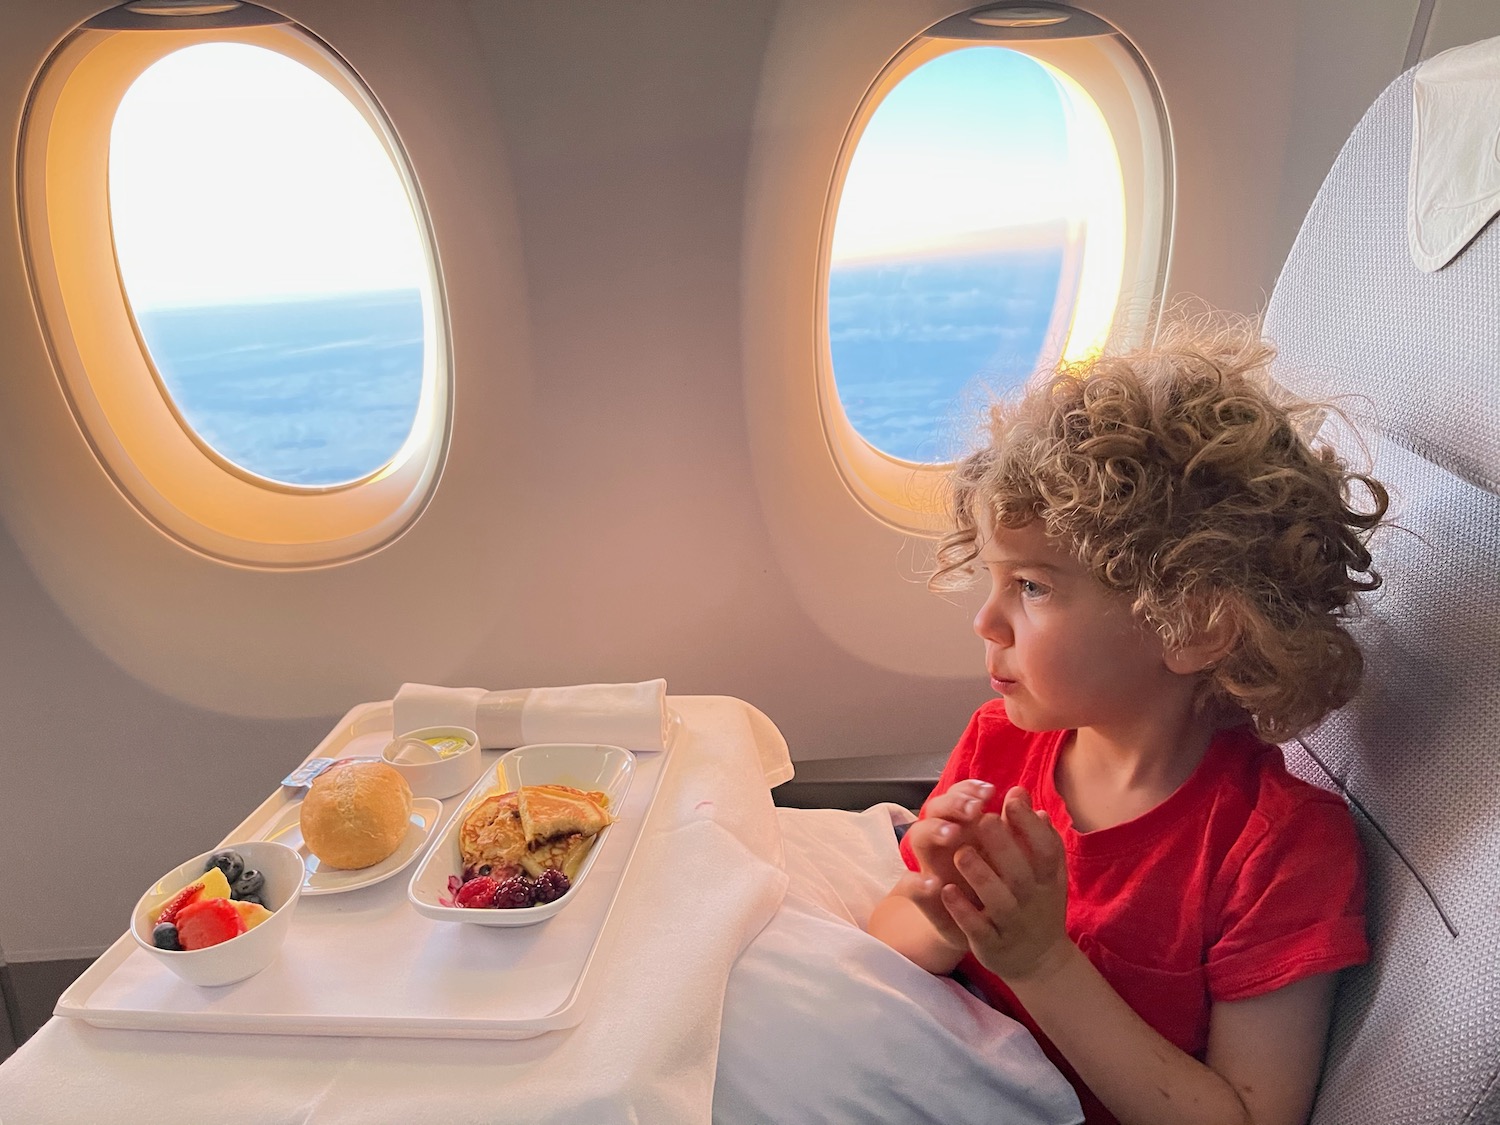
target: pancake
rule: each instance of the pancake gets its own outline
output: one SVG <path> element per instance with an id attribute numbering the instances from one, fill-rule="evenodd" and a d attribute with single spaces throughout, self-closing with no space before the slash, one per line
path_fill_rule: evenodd
<path id="1" fill-rule="evenodd" d="M 609 825 L 613 820 L 600 804 L 585 793 L 570 787 L 546 785 L 542 786 L 524 786 L 518 791 L 520 825 L 525 838 L 533 851 L 542 843 L 573 834 L 592 837 Z"/>
<path id="2" fill-rule="evenodd" d="M 529 875 L 538 876 L 547 869 L 560 869 L 570 882 L 576 879 L 579 871 L 596 840 L 596 836 L 584 836 L 576 833 L 541 842 L 534 847 L 528 849 L 521 859 L 522 866 Z"/>
<path id="3" fill-rule="evenodd" d="M 558 784 L 546 784 L 544 785 L 532 786 L 528 788 L 554 790 L 562 793 L 585 797 L 591 800 L 602 809 L 607 809 L 610 802 L 608 794 L 602 791 L 585 791 L 569 786 Z"/>
<path id="4" fill-rule="evenodd" d="M 522 829 L 519 813 L 519 798 L 516 792 L 491 795 L 480 803 L 465 816 L 459 830 L 459 846 L 465 867 L 489 866 L 493 869 L 519 867 L 527 850 L 527 839 Z"/>

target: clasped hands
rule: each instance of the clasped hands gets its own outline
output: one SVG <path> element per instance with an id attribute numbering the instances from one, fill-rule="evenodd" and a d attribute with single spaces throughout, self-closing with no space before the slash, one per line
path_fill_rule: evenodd
<path id="1" fill-rule="evenodd" d="M 945 943 L 958 951 L 971 951 L 982 965 L 1009 983 L 1044 975 L 1074 948 L 1066 932 L 1067 874 L 1062 839 L 1045 811 L 1033 809 L 1026 789 L 1014 786 L 1006 794 L 999 813 L 983 811 L 995 791 L 990 783 L 969 780 L 960 782 L 929 802 L 923 818 L 912 825 L 906 836 L 921 867 L 900 879 L 893 891 L 914 901 Z"/>

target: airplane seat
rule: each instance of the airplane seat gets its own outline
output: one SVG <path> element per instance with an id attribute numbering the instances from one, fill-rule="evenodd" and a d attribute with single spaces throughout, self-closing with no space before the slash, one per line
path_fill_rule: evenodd
<path id="1" fill-rule="evenodd" d="M 1359 423 L 1373 472 L 1392 491 L 1392 521 L 1371 544 L 1385 585 L 1366 597 L 1352 626 L 1367 655 L 1366 677 L 1358 699 L 1286 749 L 1289 768 L 1308 780 L 1343 791 L 1355 812 L 1368 857 L 1372 961 L 1342 977 L 1313 1124 L 1382 1125 L 1500 1121 L 1500 692 L 1500 223 L 1489 222 L 1500 207 L 1500 38 L 1445 52 L 1399 77 L 1356 126 L 1312 205 L 1270 299 L 1264 331 L 1277 346 L 1276 379 L 1303 396 L 1331 402 Z"/>

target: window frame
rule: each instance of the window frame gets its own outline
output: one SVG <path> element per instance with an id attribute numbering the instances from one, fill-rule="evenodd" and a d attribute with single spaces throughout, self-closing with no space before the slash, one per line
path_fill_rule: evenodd
<path id="1" fill-rule="evenodd" d="M 947 475 L 952 463 L 913 462 L 882 451 L 861 436 L 847 417 L 836 386 L 828 321 L 829 289 L 833 235 L 847 173 L 865 128 L 888 93 L 917 68 L 945 54 L 971 46 L 994 45 L 1017 50 L 1076 84 L 1095 102 L 1115 143 L 1125 192 L 1124 264 L 1109 339 L 1127 345 L 1144 341 L 1154 329 L 1155 316 L 1167 287 L 1175 190 L 1170 123 L 1154 76 L 1142 57 L 1123 35 L 1097 18 L 1049 4 L 1078 18 L 1089 33 L 1054 37 L 1051 28 L 1000 29 L 969 23 L 969 17 L 991 9 L 981 9 L 946 19 L 906 45 L 878 74 L 859 103 L 842 141 L 829 183 L 818 247 L 815 320 L 817 400 L 825 444 L 847 491 L 868 514 L 895 530 L 928 538 L 940 536 L 948 527 Z"/>
<path id="2" fill-rule="evenodd" d="M 296 569 L 343 564 L 376 552 L 404 534 L 429 503 L 446 460 L 453 421 L 452 350 L 436 240 L 415 174 L 386 114 L 352 68 L 329 45 L 293 23 L 254 26 L 122 31 L 83 27 L 59 43 L 33 83 L 23 122 L 16 181 L 23 251 L 35 305 L 60 387 L 80 433 L 120 494 L 162 533 L 192 551 L 228 564 L 259 569 Z M 411 432 L 389 463 L 358 480 L 326 486 L 304 486 L 265 479 L 215 453 L 183 418 L 150 358 L 119 273 L 110 220 L 108 173 L 110 133 L 119 102 L 138 76 L 161 58 L 186 46 L 230 41 L 268 49 L 308 67 L 345 95 L 380 140 L 406 191 L 425 251 L 423 383 Z"/>

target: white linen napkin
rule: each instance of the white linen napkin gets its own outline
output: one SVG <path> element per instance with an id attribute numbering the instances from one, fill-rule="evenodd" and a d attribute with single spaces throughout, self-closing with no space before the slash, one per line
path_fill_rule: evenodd
<path id="1" fill-rule="evenodd" d="M 415 683 L 403 684 L 393 700 L 393 729 L 396 737 L 425 726 L 459 725 L 476 731 L 483 749 L 507 749 L 526 744 L 550 742 L 582 742 L 618 745 L 633 751 L 660 751 L 667 748 L 671 718 L 667 708 L 665 679 L 630 684 L 599 684 L 490 691 L 480 688 L 451 688 Z"/>
<path id="2" fill-rule="evenodd" d="M 1413 78 L 1413 124 L 1408 186 L 1408 242 L 1414 264 L 1426 273 L 1436 271 L 1455 258 L 1500 209 L 1500 152 L 1496 146 L 1497 107 L 1500 103 L 1500 37 L 1447 50 L 1422 63 Z"/>

